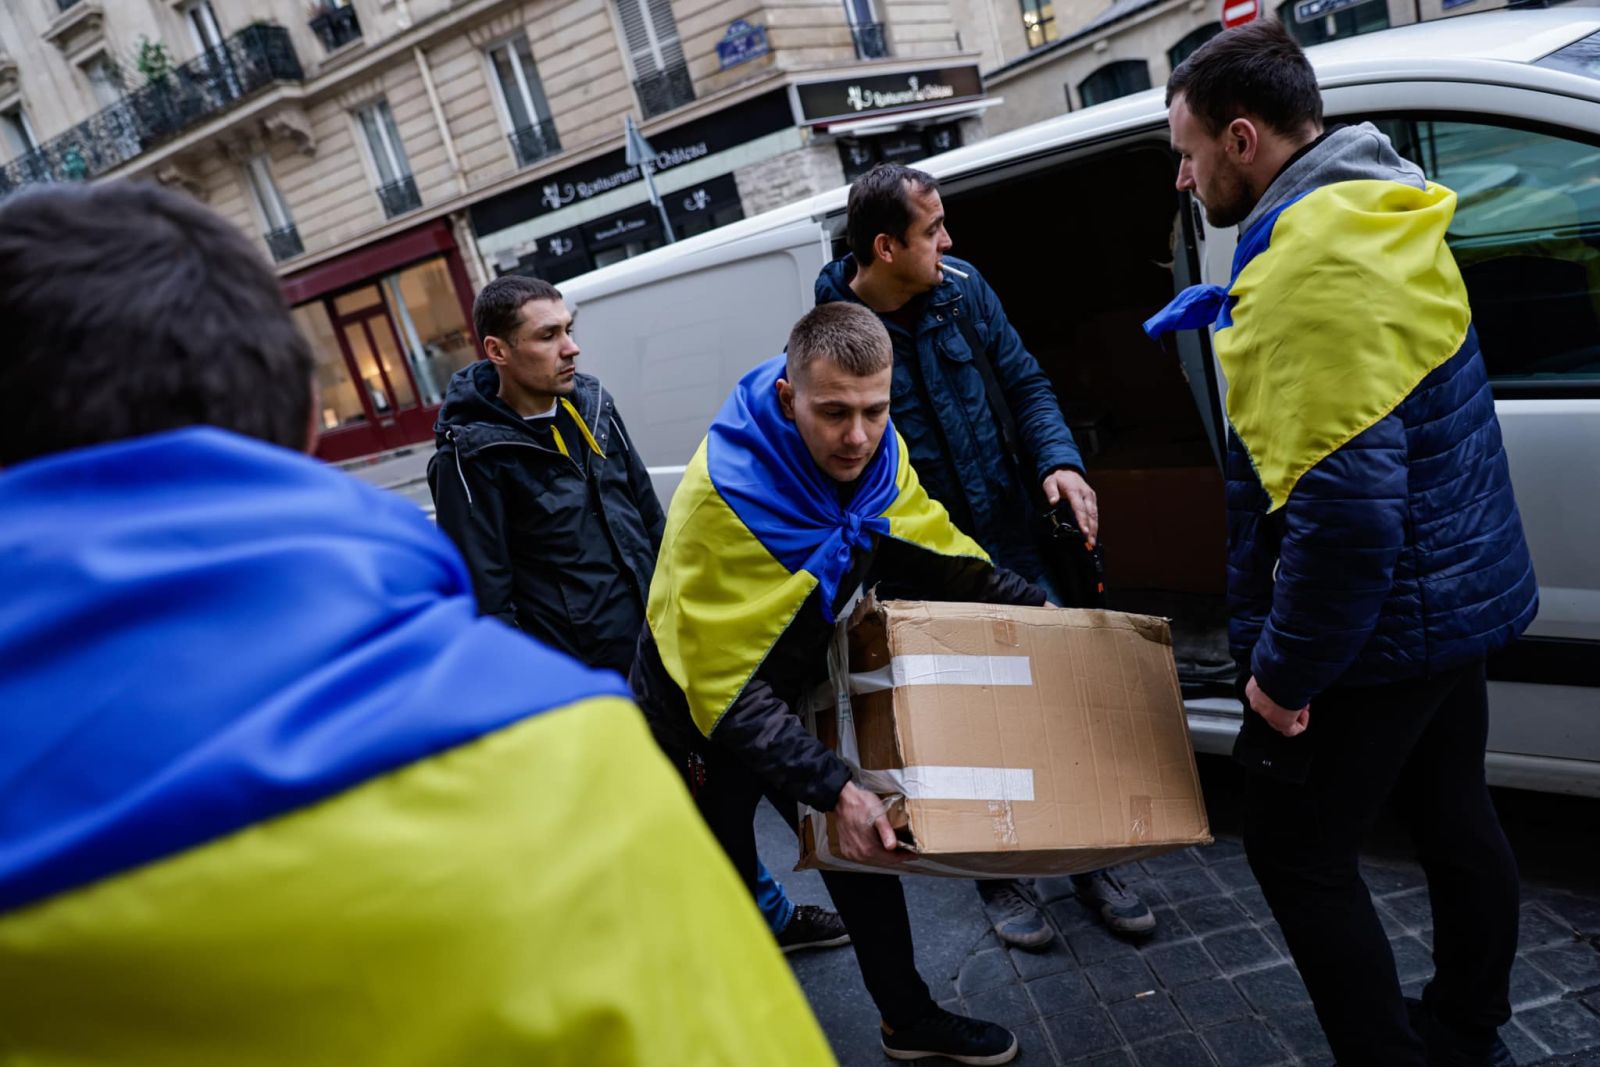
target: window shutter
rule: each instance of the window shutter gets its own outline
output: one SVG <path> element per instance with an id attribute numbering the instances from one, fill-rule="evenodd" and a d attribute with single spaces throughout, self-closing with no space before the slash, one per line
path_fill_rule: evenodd
<path id="1" fill-rule="evenodd" d="M 643 77 L 660 69 L 660 60 L 653 43 L 643 4 L 646 0 L 616 0 L 630 61 L 636 77 Z"/>
<path id="2" fill-rule="evenodd" d="M 658 59 L 662 68 L 683 65 L 685 61 L 676 23 L 672 10 L 670 0 L 647 0 L 650 17 L 658 47 Z"/>

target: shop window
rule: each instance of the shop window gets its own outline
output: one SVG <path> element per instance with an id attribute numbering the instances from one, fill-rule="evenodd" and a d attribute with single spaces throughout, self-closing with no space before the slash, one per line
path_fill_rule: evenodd
<path id="1" fill-rule="evenodd" d="M 1174 70 L 1201 46 L 1222 31 L 1221 22 L 1211 22 L 1192 30 L 1167 51 L 1169 68 Z"/>
<path id="2" fill-rule="evenodd" d="M 437 257 L 386 276 L 382 283 L 400 335 L 405 345 L 423 403 L 428 405 L 442 403 L 451 375 L 476 360 L 476 348 L 445 258 Z"/>
<path id="3" fill-rule="evenodd" d="M 516 38 L 488 50 L 487 54 L 493 72 L 504 122 L 519 165 L 525 166 L 560 150 L 549 106 L 526 35 L 519 34 Z"/>
<path id="4" fill-rule="evenodd" d="M 1057 39 L 1058 33 L 1052 0 L 1021 0 L 1022 19 L 1029 48 L 1036 48 Z"/>
<path id="5" fill-rule="evenodd" d="M 1592 179 L 1600 148 L 1546 133 L 1484 124 L 1424 119 L 1380 118 L 1374 120 L 1403 155 L 1421 165 L 1430 178 L 1456 191 L 1458 201 L 1448 238 L 1466 285 L 1487 369 L 1496 383 L 1600 382 L 1600 188 Z"/>
<path id="6" fill-rule="evenodd" d="M 1143 60 L 1127 60 L 1109 63 L 1095 71 L 1079 83 L 1078 90 L 1082 104 L 1086 107 L 1149 89 L 1152 85 L 1148 63 Z"/>
<path id="7" fill-rule="evenodd" d="M 349 374 L 334 328 L 321 300 L 295 307 L 292 312 L 296 324 L 311 346 L 315 360 L 314 374 L 317 390 L 319 428 L 324 432 L 365 423 L 367 418 L 355 386 Z"/>
<path id="8" fill-rule="evenodd" d="M 1387 0 L 1370 0 L 1326 14 L 1319 13 L 1326 5 L 1325 0 L 1287 0 L 1277 8 L 1278 18 L 1302 46 L 1308 46 L 1388 28 L 1390 24 Z"/>
<path id="9" fill-rule="evenodd" d="M 918 130 L 900 131 L 868 137 L 842 139 L 839 148 L 846 181 L 853 181 L 880 162 L 914 163 L 961 146 L 959 123 L 949 123 Z"/>

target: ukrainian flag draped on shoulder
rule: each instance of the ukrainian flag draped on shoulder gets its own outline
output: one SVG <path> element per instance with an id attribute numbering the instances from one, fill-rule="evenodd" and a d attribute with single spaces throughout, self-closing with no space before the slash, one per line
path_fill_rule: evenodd
<path id="1" fill-rule="evenodd" d="M 0 1064 L 156 1067 L 509 1064 L 589 1065 L 832 1063 L 825 1043 L 761 919 L 613 674 L 589 670 L 477 612 L 465 567 L 444 536 L 412 505 L 293 453 L 217 431 L 192 429 L 62 454 L 0 472 L 7 517 L 0 529 L 0 924 Z"/>
<path id="2" fill-rule="evenodd" d="M 923 490 L 892 423 L 847 503 L 841 501 L 839 486 L 814 463 L 794 424 L 781 413 L 775 385 L 784 374 L 785 356 L 779 355 L 760 364 L 738 383 L 691 460 L 670 506 L 662 547 L 649 598 L 647 618 L 665 668 L 684 693 L 697 726 L 708 737 L 815 589 L 820 589 L 821 610 L 827 622 L 856 550 L 869 548 L 875 536 L 889 536 L 943 555 L 988 559 L 979 545 L 955 528 L 944 509 Z"/>
<path id="3" fill-rule="evenodd" d="M 1445 238 L 1457 202 L 1454 192 L 1433 182 L 1420 189 L 1400 181 L 1367 179 L 1332 182 L 1306 192 L 1260 218 L 1240 238 L 1229 286 L 1192 286 L 1144 325 L 1151 335 L 1214 324 L 1213 343 L 1228 382 L 1227 415 L 1250 457 L 1273 510 L 1283 506 L 1302 474 L 1391 412 L 1428 374 L 1455 354 L 1465 341 L 1471 317 L 1465 286 Z"/>

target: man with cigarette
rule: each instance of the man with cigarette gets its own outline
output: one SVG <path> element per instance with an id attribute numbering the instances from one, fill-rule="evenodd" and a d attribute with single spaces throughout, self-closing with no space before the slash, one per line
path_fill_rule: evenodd
<path id="1" fill-rule="evenodd" d="M 1056 604 L 1064 603 L 1036 538 L 1043 527 L 1033 502 L 1032 480 L 1050 506 L 1067 505 L 1091 548 L 1099 530 L 1096 497 L 1084 477 L 1084 464 L 1048 380 L 1009 322 L 997 296 L 972 265 L 946 255 L 952 246 L 937 180 L 931 174 L 894 164 L 880 164 L 856 181 L 850 192 L 847 227 L 850 253 L 824 267 L 814 286 L 816 303 L 845 302 L 870 307 L 886 327 L 894 347 L 893 416 L 928 493 L 947 508 L 956 525 L 980 543 L 997 564 L 1037 582 Z M 1042 948 L 1055 936 L 1025 884 L 1005 879 L 977 883 L 1000 939 L 1023 948 Z M 1075 893 L 1112 931 L 1141 935 L 1154 930 L 1155 918 L 1147 906 L 1107 871 L 1074 876 Z M 1014 442 L 1022 470 L 1009 461 L 1002 413 L 995 410 L 980 361 L 985 359 L 1020 440 Z"/>

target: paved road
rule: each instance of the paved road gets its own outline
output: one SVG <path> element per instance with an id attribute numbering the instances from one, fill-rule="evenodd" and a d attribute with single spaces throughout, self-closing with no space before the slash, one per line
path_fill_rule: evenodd
<path id="1" fill-rule="evenodd" d="M 1160 926 L 1153 939 L 1135 947 L 1107 934 L 1072 897 L 1066 879 L 1044 880 L 1037 886 L 1060 937 L 1047 952 L 1029 953 L 1003 948 L 993 936 L 971 883 L 929 878 L 906 878 L 921 971 L 945 1006 L 1003 1022 L 1018 1031 L 1024 1049 L 1019 1064 L 1070 1064 L 1097 1067 L 1253 1067 L 1332 1064 L 1301 983 L 1246 863 L 1238 839 L 1239 779 L 1223 758 L 1202 757 L 1202 772 L 1217 843 L 1151 860 L 1121 872 L 1156 909 Z M 1496 798 L 1524 871 L 1521 950 L 1513 980 L 1515 1019 L 1502 1033 L 1522 1065 L 1600 1065 L 1600 801 L 1501 791 Z M 1397 828 L 1386 824 L 1374 837 L 1366 871 L 1408 992 L 1416 992 L 1430 972 L 1430 921 L 1424 882 Z M 888 1062 L 877 1045 L 877 1020 L 848 949 L 796 954 L 793 966 L 844 1067 L 878 1067 Z M 794 840 L 771 809 L 763 806 L 760 827 L 763 854 L 798 901 L 827 903 L 815 872 L 782 873 L 793 864 Z"/>

